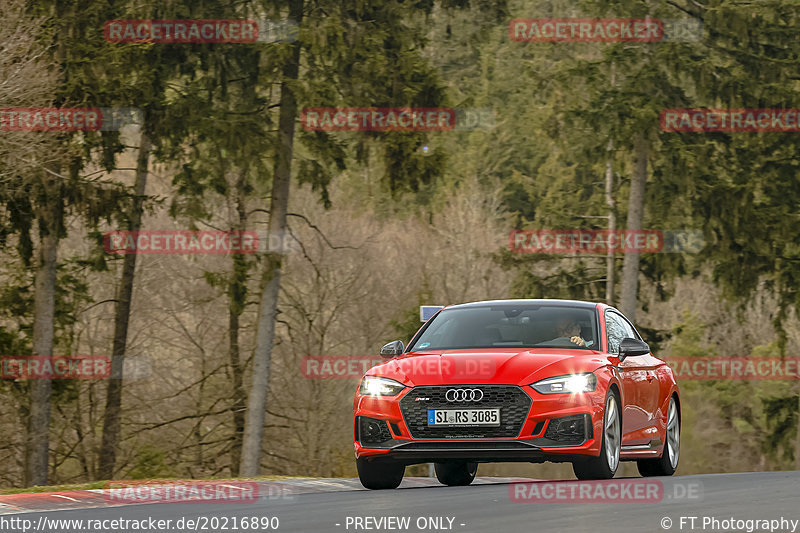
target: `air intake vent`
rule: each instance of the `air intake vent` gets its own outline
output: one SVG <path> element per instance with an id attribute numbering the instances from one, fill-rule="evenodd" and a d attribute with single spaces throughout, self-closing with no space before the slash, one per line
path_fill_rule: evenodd
<path id="1" fill-rule="evenodd" d="M 358 417 L 359 439 L 362 444 L 376 444 L 385 442 L 392 439 L 387 423 L 385 421 L 366 417 Z"/>
<path id="2" fill-rule="evenodd" d="M 587 438 L 591 437 L 591 418 L 587 415 L 574 415 L 550 420 L 544 438 L 548 439 L 554 442 L 566 445 L 577 445 L 583 443 Z"/>

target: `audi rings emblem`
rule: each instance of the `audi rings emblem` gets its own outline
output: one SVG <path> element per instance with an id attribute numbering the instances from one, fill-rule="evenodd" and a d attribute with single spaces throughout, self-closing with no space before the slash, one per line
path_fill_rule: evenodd
<path id="1" fill-rule="evenodd" d="M 483 399 L 484 394 L 481 389 L 448 389 L 445 395 L 445 399 L 450 402 L 460 402 L 471 401 L 475 402 Z"/>

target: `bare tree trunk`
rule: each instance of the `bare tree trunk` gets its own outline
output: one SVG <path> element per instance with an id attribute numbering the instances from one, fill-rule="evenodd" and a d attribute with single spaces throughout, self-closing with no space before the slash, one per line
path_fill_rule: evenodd
<path id="1" fill-rule="evenodd" d="M 634 139 L 634 165 L 629 197 L 627 223 L 627 230 L 638 230 L 642 228 L 647 172 L 648 145 L 643 133 L 639 132 Z M 626 251 L 623 263 L 621 304 L 620 309 L 631 321 L 635 320 L 637 305 L 639 266 L 639 253 L 635 251 Z"/>
<path id="2" fill-rule="evenodd" d="M 61 235 L 63 220 L 62 184 L 55 177 L 45 184 L 47 204 L 43 206 L 38 220 L 40 241 L 35 277 L 33 337 L 33 356 L 52 358 L 54 344 L 55 290 L 57 269 L 58 245 Z M 49 430 L 51 414 L 51 396 L 52 384 L 50 379 L 33 379 L 31 387 L 31 404 L 28 422 L 25 469 L 25 486 L 46 485 L 48 480 L 49 450 Z"/>
<path id="3" fill-rule="evenodd" d="M 231 473 L 234 477 L 239 475 L 245 423 L 246 395 L 243 383 L 243 366 L 241 366 L 239 340 L 240 318 L 245 306 L 247 282 L 247 262 L 242 254 L 232 254 L 233 269 L 232 276 L 229 286 L 229 357 L 233 389 L 232 393 L 233 405 L 233 411 L 232 416 L 234 429 L 230 451 Z M 246 227 L 246 211 L 244 190 L 246 175 L 246 170 L 242 169 L 236 184 L 237 231 L 243 231 Z"/>
<path id="4" fill-rule="evenodd" d="M 607 151 L 608 153 L 606 164 L 605 189 L 605 197 L 609 212 L 608 215 L 608 225 L 609 235 L 613 234 L 616 230 L 615 199 L 613 193 L 614 182 L 613 177 L 612 155 L 614 145 L 612 139 L 609 139 Z M 614 305 L 615 277 L 615 252 L 613 248 L 609 246 L 607 253 L 606 292 L 605 301 L 608 305 Z"/>
<path id="5" fill-rule="evenodd" d="M 234 429 L 230 451 L 231 471 L 232 476 L 239 476 L 245 421 L 246 399 L 243 384 L 243 371 L 240 360 L 240 354 L 238 341 L 239 327 L 239 314 L 230 311 L 229 318 L 229 353 L 233 385 L 233 423 Z"/>
<path id="6" fill-rule="evenodd" d="M 124 255 L 120 286 L 115 306 L 114 336 L 112 350 L 112 371 L 108 382 L 103 427 L 102 441 L 99 456 L 98 476 L 102 479 L 112 479 L 114 475 L 117 449 L 121 427 L 120 420 L 123 383 L 123 372 L 135 271 L 136 257 L 135 252 Z M 140 231 L 151 144 L 142 126 L 134 187 L 135 195 L 128 221 L 128 231 Z"/>
<path id="7" fill-rule="evenodd" d="M 798 395 L 798 402 L 797 425 L 795 446 L 795 463 L 796 469 L 800 470 L 800 395 Z"/>
<path id="8" fill-rule="evenodd" d="M 287 216 L 295 124 L 297 116 L 297 103 L 291 84 L 298 79 L 300 55 L 300 42 L 296 41 L 290 44 L 291 54 L 283 66 L 276 156 L 274 170 L 269 220 L 270 244 L 275 240 L 280 249 L 267 252 L 267 263 L 263 278 L 254 354 L 253 377 L 249 400 L 243 444 L 240 474 L 246 476 L 254 476 L 259 474 L 266 406 L 268 397 L 270 367 L 280 286 L 283 241 L 287 231 Z M 289 5 L 289 18 L 300 24 L 303 13 L 303 0 L 290 0 Z"/>

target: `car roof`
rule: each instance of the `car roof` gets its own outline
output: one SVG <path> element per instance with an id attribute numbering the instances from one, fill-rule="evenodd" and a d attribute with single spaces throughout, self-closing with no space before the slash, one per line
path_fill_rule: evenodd
<path id="1" fill-rule="evenodd" d="M 553 299 L 506 299 L 504 300 L 489 300 L 472 302 L 448 306 L 447 309 L 452 309 L 474 307 L 480 307 L 489 305 L 498 306 L 532 305 L 559 306 L 589 309 L 596 309 L 599 303 L 575 300 Z"/>

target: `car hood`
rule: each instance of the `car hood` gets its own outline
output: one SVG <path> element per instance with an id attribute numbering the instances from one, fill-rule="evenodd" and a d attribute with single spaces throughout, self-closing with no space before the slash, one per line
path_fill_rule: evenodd
<path id="1" fill-rule="evenodd" d="M 600 367 L 611 364 L 607 356 L 598 351 L 561 349 L 463 349 L 412 353 L 398 356 L 383 364 L 371 368 L 366 374 L 391 378 L 407 386 L 465 384 L 504 384 L 527 385 L 548 377 L 583 372 L 591 372 Z"/>

